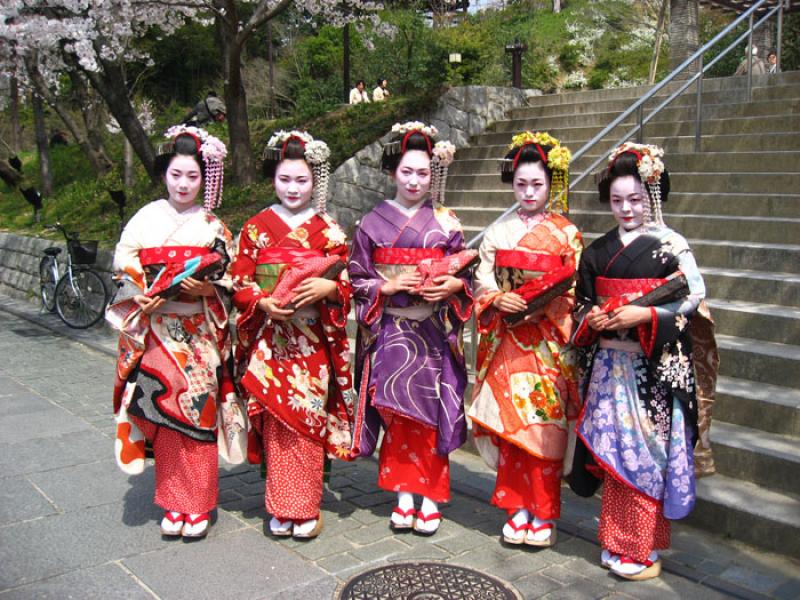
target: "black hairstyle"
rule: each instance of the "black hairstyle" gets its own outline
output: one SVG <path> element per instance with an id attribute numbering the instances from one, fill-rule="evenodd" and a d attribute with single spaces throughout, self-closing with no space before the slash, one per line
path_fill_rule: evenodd
<path id="1" fill-rule="evenodd" d="M 199 166 L 203 179 L 205 179 L 205 165 L 198 147 L 199 143 L 197 138 L 187 133 L 181 133 L 174 139 L 171 151 L 158 155 L 155 160 L 154 165 L 156 173 L 161 176 L 165 176 L 167 170 L 173 158 L 177 155 L 191 156 Z"/>
<path id="2" fill-rule="evenodd" d="M 381 164 L 382 170 L 388 173 L 395 173 L 404 153 L 411 150 L 420 150 L 425 152 L 432 158 L 432 148 L 435 142 L 420 132 L 416 131 L 409 135 L 406 144 L 405 152 L 399 152 L 387 153 L 388 145 L 384 149 Z M 403 135 L 389 144 L 400 145 L 405 134 Z"/>
<path id="3" fill-rule="evenodd" d="M 356 88 L 358 85 L 362 85 L 366 86 L 366 82 L 362 79 L 358 80 L 357 80 L 356 84 Z"/>
<path id="4" fill-rule="evenodd" d="M 383 81 L 387 81 L 385 77 L 379 77 L 377 80 L 377 86 L 382 86 L 383 82 Z"/>
<path id="5" fill-rule="evenodd" d="M 514 161 L 519 152 L 519 156 L 515 169 L 501 170 L 501 181 L 504 183 L 512 183 L 516 169 L 520 164 L 541 162 L 549 181 L 552 185 L 552 171 L 545 161 L 543 161 L 536 144 L 527 144 L 519 148 L 513 148 L 505 156 L 506 160 Z M 546 157 L 552 148 L 550 145 L 540 145 L 541 149 Z"/>
<path id="6" fill-rule="evenodd" d="M 767 54 L 767 58 L 768 57 L 773 55 L 777 57 L 777 53 L 775 49 L 770 49 Z"/>
<path id="7" fill-rule="evenodd" d="M 616 178 L 624 176 L 634 176 L 637 180 L 641 181 L 637 165 L 639 158 L 635 153 L 628 151 L 618 156 L 611 167 L 604 170 L 598 183 L 599 198 L 600 202 L 607 203 L 610 201 L 610 187 L 612 183 Z M 670 188 L 670 181 L 668 173 L 665 168 L 660 177 L 660 198 L 662 203 L 668 200 Z"/>
<path id="8" fill-rule="evenodd" d="M 211 90 L 207 92 L 207 97 L 217 97 L 217 95 L 216 91 L 212 90 Z"/>
<path id="9" fill-rule="evenodd" d="M 303 143 L 298 138 L 290 138 L 281 150 L 282 159 L 268 153 L 264 161 L 262 167 L 262 171 L 266 179 L 274 179 L 277 168 L 280 162 L 287 159 L 294 160 L 305 160 L 305 148 Z"/>

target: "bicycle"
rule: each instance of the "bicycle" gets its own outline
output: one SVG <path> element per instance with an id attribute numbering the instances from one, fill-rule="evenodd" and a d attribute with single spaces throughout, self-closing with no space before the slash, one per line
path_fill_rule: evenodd
<path id="1" fill-rule="evenodd" d="M 45 229 L 62 231 L 67 243 L 67 261 L 65 273 L 61 276 L 57 259 L 62 250 L 57 247 L 47 247 L 39 266 L 41 299 L 44 309 L 50 312 L 56 311 L 63 322 L 70 327 L 80 329 L 91 327 L 103 317 L 108 300 L 108 290 L 102 278 L 90 265 L 95 263 L 97 255 L 97 241 L 80 241 L 78 233 L 67 232 L 63 225 L 58 223 Z"/>

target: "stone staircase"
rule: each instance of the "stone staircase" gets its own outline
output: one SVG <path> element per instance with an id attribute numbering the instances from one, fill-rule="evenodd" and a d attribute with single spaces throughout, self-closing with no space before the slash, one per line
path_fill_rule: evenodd
<path id="1" fill-rule="evenodd" d="M 800 71 L 755 78 L 752 102 L 745 102 L 745 77 L 704 80 L 702 153 L 694 153 L 695 95 L 680 97 L 645 127 L 645 141 L 664 146 L 673 190 L 664 208 L 666 222 L 689 239 L 708 287 L 708 301 L 716 321 L 721 364 L 712 432 L 718 475 L 699 481 L 698 502 L 689 523 L 789 556 L 800 556 Z M 470 147 L 459 151 L 448 178 L 447 204 L 457 212 L 470 239 L 499 216 L 513 201 L 510 189 L 499 181 L 496 159 L 502 156 L 513 132 L 524 129 L 547 130 L 575 151 L 647 90 L 636 88 L 579 92 L 535 97 L 527 108 L 516 109 L 473 140 Z M 597 202 L 593 176 L 581 182 L 570 198 L 571 217 L 584 233 L 587 243 L 615 225 L 606 208 Z M 572 165 L 573 179 L 634 125 L 632 119 Z"/>

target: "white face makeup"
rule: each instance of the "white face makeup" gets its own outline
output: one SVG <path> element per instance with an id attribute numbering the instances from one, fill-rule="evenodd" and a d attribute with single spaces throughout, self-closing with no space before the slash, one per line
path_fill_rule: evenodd
<path id="1" fill-rule="evenodd" d="M 394 178 L 397 186 L 395 201 L 406 207 L 411 207 L 418 203 L 430 191 L 431 181 L 431 160 L 427 153 L 421 150 L 409 150 L 402 157 L 394 174 Z"/>
<path id="2" fill-rule="evenodd" d="M 644 204 L 646 200 L 646 193 L 640 181 L 631 175 L 617 177 L 610 185 L 610 205 L 612 213 L 619 226 L 626 231 L 631 231 L 641 226 L 644 221 Z"/>
<path id="3" fill-rule="evenodd" d="M 547 205 L 550 191 L 550 182 L 542 162 L 527 162 L 519 165 L 515 172 L 512 184 L 515 197 L 521 208 L 529 214 L 538 214 L 544 211 Z"/>
<path id="4" fill-rule="evenodd" d="M 194 202 L 203 183 L 201 169 L 194 157 L 178 154 L 171 161 L 166 171 L 164 178 L 168 193 L 169 202 L 178 212 L 182 212 L 193 206 Z"/>
<path id="5" fill-rule="evenodd" d="M 301 159 L 285 159 L 279 163 L 276 169 L 274 180 L 275 191 L 282 205 L 291 212 L 296 214 L 308 207 L 313 194 L 313 175 L 307 163 Z"/>

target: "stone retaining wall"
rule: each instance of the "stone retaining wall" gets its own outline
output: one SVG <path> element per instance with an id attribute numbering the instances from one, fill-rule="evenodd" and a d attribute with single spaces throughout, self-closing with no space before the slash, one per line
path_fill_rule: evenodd
<path id="1" fill-rule="evenodd" d="M 424 121 L 438 127 L 441 138 L 451 140 L 459 149 L 468 146 L 470 138 L 483 132 L 490 123 L 504 118 L 510 109 L 528 105 L 530 98 L 541 95 L 541 91 L 499 87 L 466 86 L 449 89 L 439 100 L 435 109 L 430 114 L 419 117 Z M 328 203 L 330 211 L 349 234 L 355 223 L 381 200 L 394 195 L 393 182 L 380 168 L 382 148 L 389 138 L 389 134 L 359 151 L 355 156 L 342 164 L 331 176 L 331 199 Z"/>
<path id="2" fill-rule="evenodd" d="M 5 232 L 0 232 L 0 292 L 8 296 L 33 302 L 39 302 L 39 265 L 45 248 L 52 247 L 62 248 L 62 252 L 59 256 L 60 272 L 64 272 L 66 257 L 66 243 L 39 238 L 26 236 Z M 112 252 L 101 249 L 98 253 L 97 263 L 93 266 L 105 279 L 110 291 L 110 272 L 112 261 Z"/>

